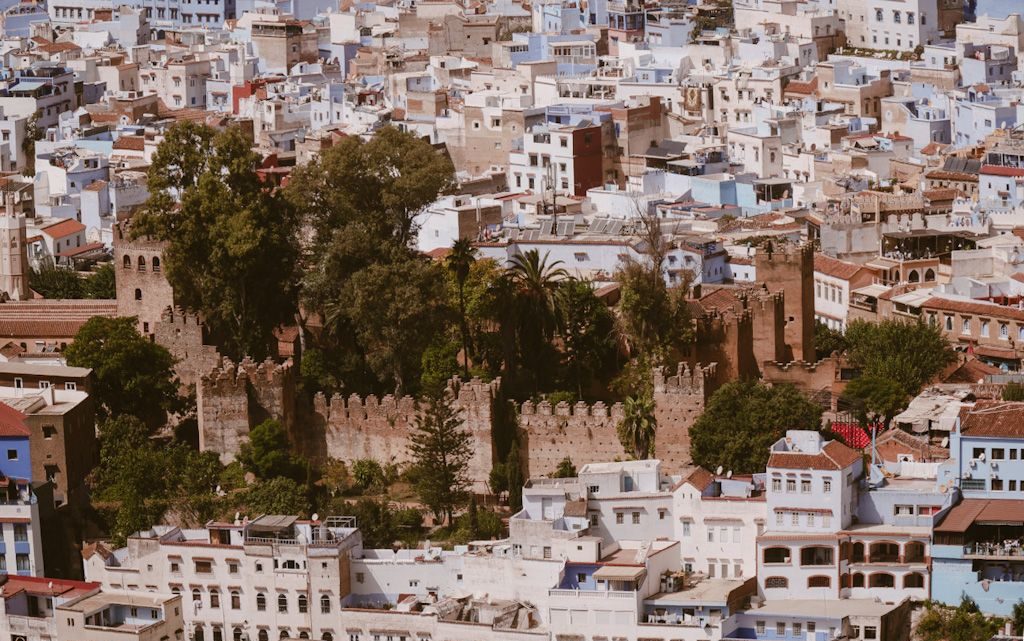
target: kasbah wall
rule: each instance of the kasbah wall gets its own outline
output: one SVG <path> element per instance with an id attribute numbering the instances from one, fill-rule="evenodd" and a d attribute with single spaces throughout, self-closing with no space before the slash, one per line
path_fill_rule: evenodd
<path id="1" fill-rule="evenodd" d="M 225 359 L 198 381 L 197 398 L 201 450 L 216 451 L 224 463 L 235 459 L 253 426 L 271 417 L 283 422 L 297 448 L 315 461 L 331 457 L 349 462 L 363 458 L 402 465 L 409 462 L 408 445 L 418 411 L 414 398 L 339 396 L 316 395 L 309 410 L 296 407 L 294 372 L 290 362 L 279 365 L 269 360 L 258 364 L 248 360 L 237 365 Z M 587 463 L 629 458 L 619 442 L 616 428 L 624 413 L 621 403 L 609 407 L 603 403 L 552 404 L 524 402 L 517 410 L 517 435 L 527 475 L 549 475 L 566 456 L 578 467 Z M 716 372 L 713 364 L 706 367 L 682 365 L 674 372 L 655 371 L 654 395 L 657 424 L 656 455 L 664 461 L 667 471 L 677 471 L 689 464 L 689 428 L 702 411 Z M 501 402 L 501 379 L 487 383 L 476 379 L 465 383 L 454 378 L 448 388 L 472 438 L 473 457 L 468 472 L 478 488 L 482 489 L 496 460 L 496 403 Z"/>

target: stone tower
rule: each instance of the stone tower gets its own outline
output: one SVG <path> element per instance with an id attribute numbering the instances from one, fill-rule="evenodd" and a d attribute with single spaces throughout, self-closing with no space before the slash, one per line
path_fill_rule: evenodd
<path id="1" fill-rule="evenodd" d="M 173 291 L 163 272 L 163 257 L 164 243 L 145 238 L 132 238 L 126 223 L 122 222 L 114 226 L 114 237 L 113 241 L 117 307 L 117 314 L 122 317 L 133 316 L 138 318 L 138 330 L 145 335 L 152 334 L 168 308 L 174 309 Z"/>
<path id="2" fill-rule="evenodd" d="M 767 285 L 770 291 L 784 290 L 785 335 L 786 348 L 785 361 L 801 360 L 815 362 L 814 335 L 814 250 L 810 244 L 776 243 L 771 252 L 761 247 L 757 252 L 755 259 L 757 280 Z"/>
<path id="3" fill-rule="evenodd" d="M 4 215 L 0 217 L 0 290 L 13 300 L 23 300 L 29 297 L 28 272 L 28 264 L 26 242 L 26 224 L 24 216 L 15 216 L 13 209 L 13 192 L 7 191 L 3 193 L 5 210 Z"/>

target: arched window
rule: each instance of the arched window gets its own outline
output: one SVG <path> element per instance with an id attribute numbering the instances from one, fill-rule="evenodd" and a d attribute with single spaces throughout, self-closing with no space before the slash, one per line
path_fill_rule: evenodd
<path id="1" fill-rule="evenodd" d="M 913 541 L 904 544 L 904 563 L 923 563 L 925 559 L 925 547 L 924 543 Z"/>
<path id="2" fill-rule="evenodd" d="M 266 596 L 263 592 L 259 592 L 256 597 L 257 611 L 265 611 L 267 606 L 266 601 Z"/>
<path id="3" fill-rule="evenodd" d="M 935 271 L 930 268 L 926 270 L 925 275 L 925 281 L 934 281 L 935 279 Z"/>
<path id="4" fill-rule="evenodd" d="M 765 549 L 763 553 L 763 562 L 766 564 L 786 564 L 790 563 L 791 557 L 790 549 L 787 547 L 771 547 Z"/>
<path id="5" fill-rule="evenodd" d="M 869 555 L 871 563 L 895 562 L 899 562 L 900 551 L 898 543 L 882 541 L 870 544 L 869 549 Z"/>
<path id="6" fill-rule="evenodd" d="M 143 256 L 139 256 L 137 260 L 138 271 L 142 272 L 146 271 L 146 261 Z"/>
<path id="7" fill-rule="evenodd" d="M 924 588 L 924 576 L 920 573 L 915 572 L 905 575 L 903 578 L 903 588 Z"/>
<path id="8" fill-rule="evenodd" d="M 240 592 L 237 590 L 231 590 L 230 595 L 230 603 L 231 609 L 240 609 Z"/>
<path id="9" fill-rule="evenodd" d="M 874 588 L 890 588 L 895 587 L 895 580 L 893 575 L 888 573 L 875 573 L 870 575 L 868 581 L 868 586 Z"/>
<path id="10" fill-rule="evenodd" d="M 765 589 L 782 588 L 788 588 L 788 579 L 785 577 L 778 576 L 780 577 L 770 577 L 766 578 L 765 583 Z"/>
<path id="11" fill-rule="evenodd" d="M 308 597 L 304 594 L 300 594 L 297 599 L 299 612 L 302 613 L 307 613 L 308 609 Z"/>
<path id="12" fill-rule="evenodd" d="M 279 639 L 285 639 L 291 636 L 289 630 L 287 629 L 281 629 L 279 635 Z"/>
<path id="13" fill-rule="evenodd" d="M 126 269 L 130 269 L 132 266 L 132 262 L 130 256 L 126 255 L 123 258 L 123 268 Z"/>
<path id="14" fill-rule="evenodd" d="M 864 542 L 855 542 L 852 547 L 852 553 L 849 561 L 856 563 L 864 561 Z"/>
<path id="15" fill-rule="evenodd" d="M 233 641 L 242 641 L 243 637 L 243 632 L 241 628 L 235 627 L 233 630 Z"/>
<path id="16" fill-rule="evenodd" d="M 815 575 L 817 576 L 812 576 L 807 579 L 807 588 L 829 588 L 831 585 L 831 579 L 829 576 L 821 575 Z"/>
<path id="17" fill-rule="evenodd" d="M 300 639 L 309 639 L 309 633 L 305 631 L 300 631 L 299 636 Z"/>
<path id="18" fill-rule="evenodd" d="M 329 632 L 324 632 L 322 635 L 322 641 L 333 641 L 333 635 Z"/>
<path id="19" fill-rule="evenodd" d="M 290 569 L 294 570 L 301 569 L 297 561 L 293 559 L 289 559 L 284 561 L 281 565 L 281 569 Z"/>
<path id="20" fill-rule="evenodd" d="M 219 595 L 219 590 L 215 588 L 211 588 L 209 592 L 210 608 L 220 608 Z"/>
<path id="21" fill-rule="evenodd" d="M 259 641 L 269 641 L 269 632 L 265 629 L 259 629 L 257 637 Z"/>
<path id="22" fill-rule="evenodd" d="M 911 270 L 908 275 L 908 281 L 911 283 L 916 283 L 920 281 L 920 277 L 917 270 Z"/>
<path id="23" fill-rule="evenodd" d="M 809 546 L 801 549 L 801 566 L 828 566 L 833 565 L 834 550 L 830 547 L 820 546 Z"/>
<path id="24" fill-rule="evenodd" d="M 195 603 L 195 601 L 200 601 L 201 599 L 201 594 L 199 589 L 197 588 L 196 588 L 192 590 L 192 599 Z"/>
<path id="25" fill-rule="evenodd" d="M 287 599 L 286 595 L 282 593 L 278 597 L 278 609 L 279 613 L 287 613 L 288 609 Z"/>
<path id="26" fill-rule="evenodd" d="M 138 288 L 136 288 L 134 293 L 135 295 L 135 300 L 140 301 L 141 301 L 143 297 L 142 294 L 142 290 Z"/>
<path id="27" fill-rule="evenodd" d="M 205 641 L 205 631 L 203 626 L 197 624 L 195 627 L 193 637 L 193 641 Z"/>
<path id="28" fill-rule="evenodd" d="M 329 595 L 322 595 L 320 598 L 320 606 L 322 614 L 329 614 L 331 611 L 331 601 Z"/>
<path id="29" fill-rule="evenodd" d="M 860 588 L 864 588 L 864 575 L 861 573 L 854 573 L 852 580 L 851 587 Z"/>
<path id="30" fill-rule="evenodd" d="M 161 272 L 161 262 L 159 257 L 153 257 L 152 262 L 152 272 Z"/>

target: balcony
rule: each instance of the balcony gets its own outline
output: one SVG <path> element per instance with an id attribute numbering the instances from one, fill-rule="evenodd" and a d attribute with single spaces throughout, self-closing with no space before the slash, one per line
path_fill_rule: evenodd
<path id="1" fill-rule="evenodd" d="M 996 542 L 977 542 L 969 544 L 964 547 L 964 558 L 996 558 L 1018 560 L 1024 560 L 1024 548 L 1019 540 Z"/>

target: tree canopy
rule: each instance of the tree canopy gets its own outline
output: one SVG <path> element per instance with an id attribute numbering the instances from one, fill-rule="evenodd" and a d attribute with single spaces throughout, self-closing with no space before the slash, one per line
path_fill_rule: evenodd
<path id="1" fill-rule="evenodd" d="M 289 201 L 262 182 L 255 171 L 261 160 L 240 128 L 232 127 L 220 132 L 199 124 L 182 122 L 170 128 L 154 157 L 148 173 L 150 196 L 143 211 L 137 215 L 132 228 L 134 235 L 144 234 L 168 242 L 165 257 L 165 273 L 174 290 L 176 304 L 200 313 L 224 353 L 237 359 L 247 355 L 260 360 L 271 352 L 274 328 L 293 319 L 296 307 L 299 242 L 299 219 Z"/>
<path id="2" fill-rule="evenodd" d="M 292 454 L 286 430 L 277 420 L 267 420 L 255 426 L 250 432 L 248 441 L 241 446 L 238 459 L 245 469 L 261 479 L 269 479 L 283 477 L 298 481 L 303 478 L 305 471 L 302 461 Z"/>
<path id="3" fill-rule="evenodd" d="M 183 410 L 183 400 L 179 397 L 177 380 L 173 373 L 174 359 L 164 347 L 146 339 L 138 333 L 135 318 L 110 318 L 97 316 L 90 319 L 79 329 L 74 340 L 65 350 L 64 355 L 70 366 L 92 368 L 94 377 L 93 396 L 96 401 L 99 420 L 126 415 L 137 417 L 152 430 L 165 425 L 168 413 Z"/>
<path id="4" fill-rule="evenodd" d="M 692 460 L 697 464 L 714 471 L 719 465 L 736 473 L 756 473 L 764 470 L 769 454 L 769 447 L 789 430 L 820 430 L 822 409 L 791 385 L 774 385 L 770 387 L 759 382 L 735 381 L 726 384 L 712 394 L 703 413 L 690 430 Z"/>
<path id="5" fill-rule="evenodd" d="M 468 466 L 472 454 L 471 435 L 464 429 L 463 420 L 447 396 L 438 396 L 430 400 L 417 417 L 414 430 L 410 435 L 409 449 L 413 462 L 410 474 L 414 479 L 420 498 L 434 513 L 437 517 L 451 523 L 454 509 L 465 502 L 469 487 Z"/>

